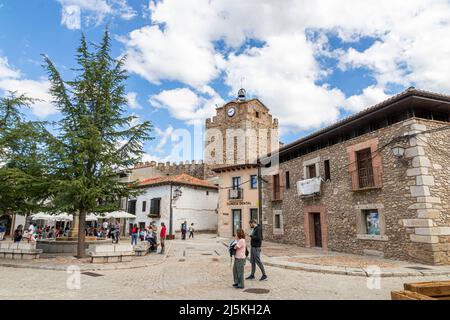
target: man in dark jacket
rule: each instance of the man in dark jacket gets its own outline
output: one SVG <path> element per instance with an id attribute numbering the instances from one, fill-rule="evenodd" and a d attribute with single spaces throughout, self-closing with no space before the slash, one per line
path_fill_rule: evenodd
<path id="1" fill-rule="evenodd" d="M 261 281 L 267 280 L 267 276 L 265 272 L 265 269 L 260 257 L 261 251 L 262 237 L 262 233 L 261 226 L 257 224 L 256 220 L 250 220 L 250 227 L 253 229 L 250 235 L 251 239 L 251 253 L 250 260 L 252 268 L 251 275 L 246 278 L 246 279 L 250 280 L 255 279 L 256 264 L 259 267 L 262 273 Z"/>

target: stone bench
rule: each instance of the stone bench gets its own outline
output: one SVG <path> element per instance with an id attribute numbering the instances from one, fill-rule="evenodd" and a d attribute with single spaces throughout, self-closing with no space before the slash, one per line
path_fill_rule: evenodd
<path id="1" fill-rule="evenodd" d="M 144 256 L 148 254 L 149 252 L 150 247 L 150 243 L 147 241 L 143 241 L 138 244 L 134 246 L 134 249 L 136 256 Z"/>
<path id="2" fill-rule="evenodd" d="M 90 245 L 87 250 L 87 254 L 91 257 L 91 263 L 105 263 L 126 262 L 130 262 L 132 256 L 135 256 L 135 253 L 131 244 L 105 244 L 103 245 Z"/>
<path id="3" fill-rule="evenodd" d="M 16 243 L 12 242 L 0 242 L 0 259 L 30 260 L 35 259 L 40 259 L 40 254 L 44 251 L 41 249 L 36 249 L 36 243 L 32 243 L 20 242 Z"/>

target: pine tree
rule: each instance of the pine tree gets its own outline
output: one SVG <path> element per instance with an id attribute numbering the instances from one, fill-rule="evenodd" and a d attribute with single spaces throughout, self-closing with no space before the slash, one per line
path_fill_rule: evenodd
<path id="1" fill-rule="evenodd" d="M 63 118 L 59 122 L 58 133 L 50 144 L 50 162 L 52 181 L 51 191 L 53 207 L 79 216 L 78 245 L 78 257 L 84 257 L 85 227 L 86 213 L 100 213 L 118 208 L 119 199 L 137 193 L 134 184 L 119 182 L 117 174 L 119 170 L 133 166 L 141 159 L 143 151 L 143 141 L 151 139 L 150 134 L 152 126 L 149 120 L 133 126 L 136 117 L 125 115 L 127 102 L 125 90 L 126 73 L 124 69 L 125 57 L 117 60 L 111 57 L 111 42 L 108 30 L 106 30 L 101 44 L 89 46 L 83 34 L 76 56 L 78 68 L 73 70 L 78 74 L 72 81 L 65 81 L 49 57 L 43 56 L 51 85 L 50 93 Z"/>
<path id="2" fill-rule="evenodd" d="M 28 215 L 41 209 L 45 200 L 49 196 L 48 189 L 46 154 L 46 141 L 49 135 L 44 122 L 36 121 L 26 121 L 21 109 L 26 108 L 37 101 L 24 95 L 18 95 L 11 91 L 7 96 L 0 98 L 0 213 L 12 213 Z"/>

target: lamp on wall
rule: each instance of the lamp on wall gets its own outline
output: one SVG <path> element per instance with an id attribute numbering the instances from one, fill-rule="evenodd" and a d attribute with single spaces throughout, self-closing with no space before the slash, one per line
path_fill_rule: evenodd
<path id="1" fill-rule="evenodd" d="M 404 157 L 405 149 L 402 145 L 398 144 L 397 144 L 392 147 L 392 151 L 395 157 L 399 158 L 403 158 Z"/>
<path id="2" fill-rule="evenodd" d="M 400 144 L 395 144 L 392 148 L 392 152 L 395 157 L 404 165 L 408 165 L 409 163 L 407 159 L 406 160 L 404 156 L 405 154 L 405 147 Z"/>

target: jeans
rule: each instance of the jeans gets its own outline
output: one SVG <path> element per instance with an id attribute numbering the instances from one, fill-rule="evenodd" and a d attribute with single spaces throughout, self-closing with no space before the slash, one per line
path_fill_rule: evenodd
<path id="1" fill-rule="evenodd" d="M 251 253 L 250 260 L 252 269 L 251 273 L 254 277 L 256 269 L 256 264 L 259 267 L 263 275 L 267 274 L 265 272 L 264 266 L 262 262 L 260 257 L 261 249 L 260 247 L 251 247 Z"/>
<path id="2" fill-rule="evenodd" d="M 189 238 L 194 238 L 194 232 L 192 231 L 190 231 Z"/>
<path id="3" fill-rule="evenodd" d="M 138 238 L 137 234 L 132 234 L 131 243 L 133 245 L 137 245 L 137 238 Z"/>
<path id="4" fill-rule="evenodd" d="M 238 287 L 244 288 L 244 268 L 246 260 L 245 258 L 243 259 L 239 259 L 235 258 L 234 260 L 233 271 L 234 283 L 238 285 Z"/>

